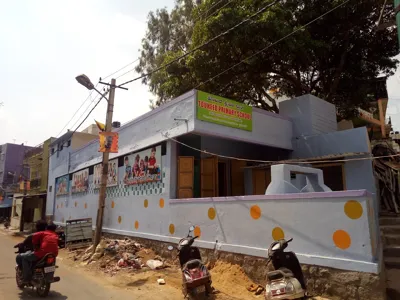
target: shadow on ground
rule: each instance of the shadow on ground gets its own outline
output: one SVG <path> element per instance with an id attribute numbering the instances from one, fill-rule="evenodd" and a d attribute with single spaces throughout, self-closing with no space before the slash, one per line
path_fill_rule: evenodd
<path id="1" fill-rule="evenodd" d="M 25 289 L 19 293 L 19 299 L 22 300 L 35 300 L 44 299 L 37 295 L 35 290 L 33 289 Z M 64 300 L 69 298 L 59 293 L 54 291 L 50 291 L 49 295 L 45 298 L 47 299 L 60 300 Z"/>
<path id="2" fill-rule="evenodd" d="M 128 283 L 127 286 L 132 287 L 137 287 L 145 285 L 148 281 L 147 277 L 146 279 L 141 279 L 133 281 Z"/>
<path id="3" fill-rule="evenodd" d="M 388 300 L 400 300 L 400 293 L 399 291 L 394 289 L 388 288 L 387 290 L 387 294 Z"/>

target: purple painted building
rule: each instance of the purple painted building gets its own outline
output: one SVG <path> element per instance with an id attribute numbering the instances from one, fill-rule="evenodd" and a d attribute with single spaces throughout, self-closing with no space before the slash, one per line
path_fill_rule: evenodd
<path id="1" fill-rule="evenodd" d="M 22 175 L 26 176 L 28 169 L 24 170 L 23 162 L 25 153 L 28 150 L 32 148 L 27 146 L 7 143 L 7 144 L 0 145 L 0 187 L 4 190 L 9 191 L 11 187 L 17 185 L 19 180 L 19 176 Z"/>

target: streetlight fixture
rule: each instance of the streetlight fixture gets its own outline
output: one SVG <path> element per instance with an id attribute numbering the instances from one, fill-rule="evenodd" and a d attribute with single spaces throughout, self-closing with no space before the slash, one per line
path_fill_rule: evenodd
<path id="1" fill-rule="evenodd" d="M 106 95 L 102 93 L 97 89 L 96 88 L 89 78 L 89 77 L 84 74 L 82 74 L 75 77 L 75 78 L 79 84 L 80 84 L 89 90 L 94 90 L 100 95 L 108 101 L 109 101 L 107 97 L 104 96 Z"/>

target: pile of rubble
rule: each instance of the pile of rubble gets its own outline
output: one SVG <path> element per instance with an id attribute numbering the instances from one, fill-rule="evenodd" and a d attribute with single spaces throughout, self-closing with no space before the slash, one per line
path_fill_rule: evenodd
<path id="1" fill-rule="evenodd" d="M 169 267 L 163 259 L 159 256 L 155 255 L 153 251 L 149 249 L 145 249 L 142 245 L 130 239 L 127 238 L 123 240 L 117 240 L 103 239 L 98 245 L 93 254 L 93 246 L 91 246 L 83 252 L 75 252 L 75 260 L 80 260 L 87 264 L 93 264 L 97 263 L 105 272 L 113 276 L 121 269 L 130 269 L 135 270 L 146 269 L 157 270 Z"/>

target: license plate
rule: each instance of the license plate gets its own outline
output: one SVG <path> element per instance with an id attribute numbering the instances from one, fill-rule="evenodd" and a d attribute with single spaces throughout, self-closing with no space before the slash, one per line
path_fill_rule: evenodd
<path id="1" fill-rule="evenodd" d="M 203 286 L 197 287 L 195 290 L 197 294 L 204 293 L 205 291 L 206 290 L 204 284 Z"/>
<path id="2" fill-rule="evenodd" d="M 44 270 L 45 273 L 49 273 L 53 272 L 54 274 L 55 270 L 55 266 L 51 266 L 49 267 L 45 267 Z"/>

